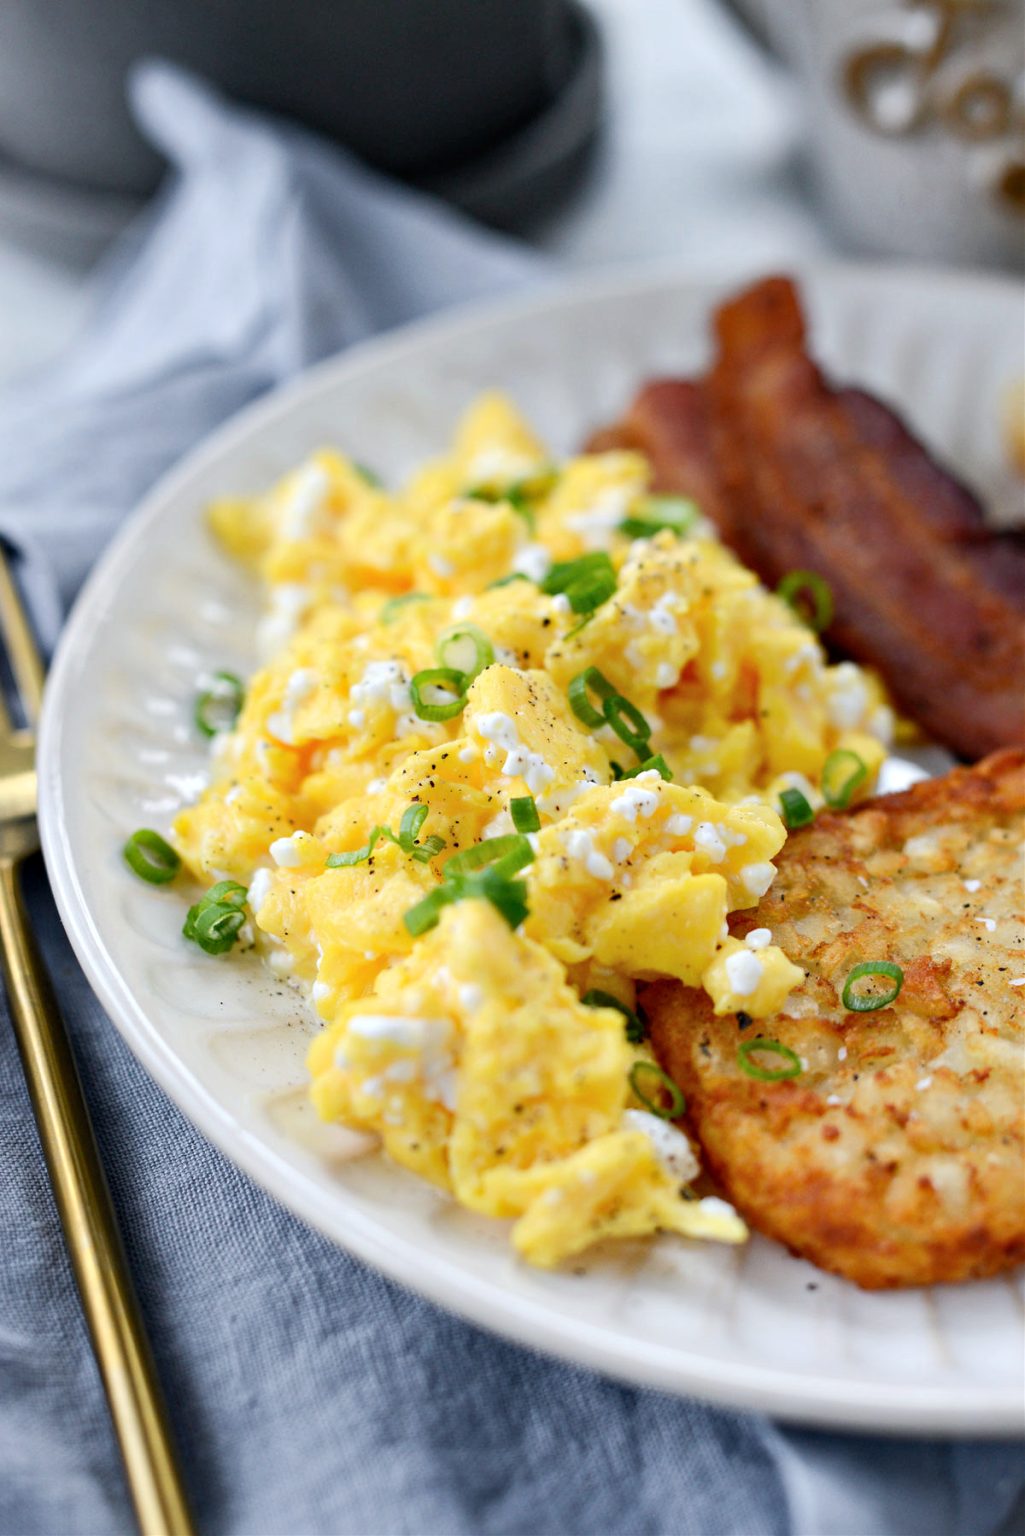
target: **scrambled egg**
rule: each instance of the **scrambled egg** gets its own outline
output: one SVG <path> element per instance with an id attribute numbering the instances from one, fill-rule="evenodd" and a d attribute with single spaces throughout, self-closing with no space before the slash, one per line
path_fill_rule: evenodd
<path id="1" fill-rule="evenodd" d="M 214 739 L 211 787 L 175 822 L 176 847 L 197 878 L 245 884 L 256 938 L 274 969 L 308 991 L 325 1027 L 309 1054 L 313 1097 L 321 1116 L 376 1131 L 389 1155 L 477 1211 L 513 1220 L 513 1243 L 529 1262 L 550 1266 L 602 1238 L 666 1231 L 737 1242 L 746 1231 L 731 1207 L 688 1189 L 699 1168 L 688 1139 L 666 1116 L 679 1110 L 636 1028 L 634 984 L 664 976 L 707 991 L 718 1013 L 772 1014 L 803 975 L 761 929 L 741 943 L 727 934 L 727 914 L 756 904 L 770 886 L 785 835 L 779 794 L 795 788 L 817 809 L 824 763 L 837 750 L 854 753 L 866 770 L 857 792 L 870 792 L 893 722 L 879 682 L 853 665 L 829 666 L 813 634 L 717 541 L 699 516 L 690 528 L 666 527 L 642 457 L 625 451 L 583 456 L 558 466 L 504 398 L 488 395 L 462 421 L 451 452 L 391 495 L 353 461 L 323 450 L 256 501 L 221 501 L 210 510 L 214 533 L 266 582 L 270 603 L 258 637 L 267 664 L 251 679 L 235 726 Z M 513 870 L 474 851 L 493 840 L 517 853 Z"/>

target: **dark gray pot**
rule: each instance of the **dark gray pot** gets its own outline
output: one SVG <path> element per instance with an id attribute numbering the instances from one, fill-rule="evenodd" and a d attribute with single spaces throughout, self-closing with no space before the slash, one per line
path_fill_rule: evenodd
<path id="1" fill-rule="evenodd" d="M 124 101 L 124 78 L 129 65 L 142 56 L 161 54 L 203 73 L 241 100 L 286 113 L 349 145 L 374 165 L 410 178 L 436 177 L 475 158 L 515 133 L 557 96 L 573 66 L 573 16 L 567 0 L 0 0 L 0 154 L 12 167 L 100 193 L 147 192 L 159 178 L 160 162 L 134 129 Z"/>

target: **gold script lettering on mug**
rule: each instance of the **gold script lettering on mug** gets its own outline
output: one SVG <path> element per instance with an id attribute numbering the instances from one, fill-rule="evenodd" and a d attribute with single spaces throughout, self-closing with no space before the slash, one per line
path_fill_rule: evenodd
<path id="1" fill-rule="evenodd" d="M 1005 154 L 990 162 L 989 189 L 1009 212 L 1025 216 L 1025 155 L 1020 141 L 1025 137 L 1025 105 L 1015 93 L 1011 58 L 1004 69 L 984 66 L 960 70 L 955 67 L 971 41 L 1002 8 L 998 0 L 922 0 L 914 8 L 919 18 L 932 19 L 931 37 L 924 26 L 913 28 L 906 39 L 885 38 L 851 49 L 841 61 L 842 88 L 852 110 L 876 133 L 897 136 L 913 134 L 931 121 L 967 144 L 1003 144 Z"/>

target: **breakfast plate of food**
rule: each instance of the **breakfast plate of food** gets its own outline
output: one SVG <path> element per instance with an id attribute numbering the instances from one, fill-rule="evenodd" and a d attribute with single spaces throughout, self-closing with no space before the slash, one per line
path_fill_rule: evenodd
<path id="1" fill-rule="evenodd" d="M 920 1432 L 1009 1433 L 1021 1428 L 1025 1164 L 1023 1158 L 1024 542 L 1006 512 L 1022 496 L 1002 408 L 1020 374 L 1020 297 L 1014 284 L 905 270 L 822 267 L 791 277 L 707 281 L 671 274 L 605 278 L 418 325 L 332 361 L 237 417 L 156 488 L 101 561 L 72 615 L 51 675 L 40 749 L 42 840 L 59 907 L 86 974 L 137 1056 L 204 1133 L 278 1199 L 358 1256 L 451 1309 L 520 1341 L 629 1380 L 809 1422 Z"/>

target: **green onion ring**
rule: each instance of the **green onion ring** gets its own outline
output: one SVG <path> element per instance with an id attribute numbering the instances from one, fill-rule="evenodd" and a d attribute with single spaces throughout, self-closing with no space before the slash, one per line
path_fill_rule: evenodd
<path id="1" fill-rule="evenodd" d="M 414 801 L 403 813 L 400 823 L 398 838 L 398 843 L 404 852 L 409 853 L 429 813 L 427 805 Z"/>
<path id="2" fill-rule="evenodd" d="M 194 723 L 203 736 L 210 738 L 233 727 L 237 720 L 245 699 L 244 685 L 238 676 L 228 671 L 218 671 L 213 674 L 211 686 L 197 696 L 194 707 Z M 224 716 L 223 721 L 219 721 L 219 716 Z"/>
<path id="3" fill-rule="evenodd" d="M 213 902 L 230 905 L 240 909 L 245 905 L 248 894 L 247 887 L 233 880 L 227 879 L 217 883 L 209 889 L 201 900 L 207 902 Z"/>
<path id="4" fill-rule="evenodd" d="M 615 593 L 617 584 L 615 573 L 611 568 L 608 572 L 596 572 L 570 584 L 565 590 L 565 595 L 569 600 L 572 610 L 576 613 L 589 616 Z"/>
<path id="5" fill-rule="evenodd" d="M 181 866 L 181 858 L 160 834 L 150 829 L 143 828 L 134 832 L 124 845 L 122 852 L 126 863 L 137 876 L 148 883 L 158 885 L 168 883 L 176 878 Z"/>
<path id="6" fill-rule="evenodd" d="M 415 844 L 410 851 L 412 858 L 418 862 L 427 863 L 446 847 L 446 840 L 438 834 L 432 834 L 419 843 Z"/>
<path id="7" fill-rule="evenodd" d="M 599 670 L 592 665 L 571 680 L 568 689 L 569 701 L 574 712 L 583 723 L 594 729 L 607 723 L 624 743 L 630 746 L 642 763 L 647 759 L 651 727 L 641 712 L 615 688 Z M 602 713 L 598 711 L 591 702 L 589 694 L 594 693 L 602 702 Z"/>
<path id="8" fill-rule="evenodd" d="M 245 921 L 245 905 L 248 894 L 247 888 L 232 880 L 224 880 L 211 887 L 198 902 L 188 909 L 182 931 L 185 937 L 211 955 L 221 955 L 232 948 Z"/>
<path id="9" fill-rule="evenodd" d="M 783 820 L 787 828 L 793 830 L 811 823 L 814 819 L 814 810 L 807 798 L 800 790 L 789 786 L 781 791 L 779 796 Z"/>
<path id="10" fill-rule="evenodd" d="M 632 512 L 620 523 L 618 531 L 631 538 L 647 538 L 667 528 L 678 536 L 690 531 L 700 514 L 700 506 L 689 498 L 665 495 L 649 495 L 635 502 Z"/>
<path id="11" fill-rule="evenodd" d="M 511 799 L 509 808 L 514 827 L 518 833 L 529 834 L 538 832 L 541 826 L 539 813 L 534 798 L 530 795 Z"/>
<path id="12" fill-rule="evenodd" d="M 531 533 L 536 532 L 536 518 L 534 510 L 529 501 L 528 482 L 522 481 L 501 489 L 488 486 L 475 486 L 465 489 L 460 493 L 462 497 L 491 504 L 506 502 L 523 519 Z"/>
<path id="13" fill-rule="evenodd" d="M 870 1012 L 889 1006 L 899 996 L 904 980 L 904 972 L 899 965 L 885 960 L 859 962 L 849 972 L 841 994 L 844 1007 L 852 1012 Z M 868 976 L 880 976 L 888 978 L 894 984 L 887 991 L 877 994 L 858 994 L 854 989 L 856 981 Z"/>
<path id="14" fill-rule="evenodd" d="M 848 807 L 855 791 L 866 781 L 868 774 L 867 765 L 857 753 L 847 749 L 839 749 L 830 753 L 823 766 L 821 778 L 822 793 L 827 805 L 835 809 L 843 809 Z"/>
<path id="15" fill-rule="evenodd" d="M 686 1111 L 685 1099 L 678 1087 L 663 1069 L 655 1063 L 641 1059 L 634 1062 L 629 1074 L 629 1081 L 634 1093 L 649 1112 L 663 1119 L 672 1120 L 680 1117 Z M 655 1080 L 659 1087 L 670 1095 L 670 1103 L 667 1107 L 651 1096 L 640 1086 L 639 1080 L 643 1075 Z"/>
<path id="16" fill-rule="evenodd" d="M 596 667 L 591 666 L 573 678 L 568 687 L 569 701 L 574 712 L 581 721 L 592 728 L 599 728 L 605 724 L 605 717 L 590 702 L 589 693 L 593 692 L 603 701 L 615 696 L 616 691 L 613 686 Z"/>
<path id="17" fill-rule="evenodd" d="M 234 944 L 239 932 L 245 921 L 245 913 L 230 904 L 211 903 L 200 908 L 194 920 L 192 937 L 207 953 L 216 954 L 227 952 Z"/>
<path id="18" fill-rule="evenodd" d="M 574 560 L 555 563 L 539 585 L 541 591 L 549 595 L 565 594 L 574 613 L 589 615 L 616 592 L 617 576 L 608 554 L 604 552 L 593 552 Z"/>
<path id="19" fill-rule="evenodd" d="M 590 1007 L 604 1007 L 614 1009 L 624 1016 L 625 1024 L 625 1033 L 628 1044 L 641 1044 L 645 1038 L 647 1031 L 645 1023 L 639 1013 L 635 1012 L 613 995 L 599 989 L 591 989 L 581 997 L 583 1005 Z"/>
<path id="20" fill-rule="evenodd" d="M 414 937 L 418 937 L 436 925 L 445 906 L 465 899 L 487 899 L 515 930 L 528 914 L 527 889 L 525 881 L 507 879 L 495 865 L 449 878 L 404 914 L 403 920 L 408 932 Z"/>
<path id="21" fill-rule="evenodd" d="M 832 591 L 827 581 L 817 573 L 805 570 L 795 570 L 784 575 L 777 587 L 776 592 L 810 628 L 819 633 L 825 630 L 833 619 L 834 605 Z M 811 608 L 810 615 L 800 602 L 803 597 L 810 598 Z"/>
<path id="22" fill-rule="evenodd" d="M 461 623 L 452 626 L 442 633 L 436 644 L 436 654 L 442 668 L 462 673 L 467 678 L 467 685 L 486 668 L 493 664 L 495 658 L 492 643 L 479 627 L 470 623 Z"/>
<path id="23" fill-rule="evenodd" d="M 603 551 L 595 551 L 571 560 L 555 562 L 539 584 L 541 590 L 550 596 L 568 591 L 569 587 L 585 578 L 614 571 L 609 555 Z"/>
<path id="24" fill-rule="evenodd" d="M 526 837 L 522 833 L 517 832 L 485 840 L 471 846 L 447 859 L 442 872 L 444 879 L 449 879 L 479 870 L 491 865 L 497 865 L 503 875 L 509 876 L 533 861 L 535 855 Z"/>
<path id="25" fill-rule="evenodd" d="M 333 853 L 329 855 L 326 861 L 326 868 L 335 868 L 352 867 L 369 860 L 379 840 L 386 835 L 390 836 L 388 829 L 377 825 L 371 830 L 367 842 L 361 847 L 355 850 Z"/>
<path id="26" fill-rule="evenodd" d="M 640 760 L 644 760 L 651 732 L 651 726 L 637 708 L 628 700 L 620 694 L 616 694 L 604 701 L 603 708 L 606 721 L 624 743 L 631 747 Z"/>
<path id="27" fill-rule="evenodd" d="M 487 899 L 499 912 L 514 931 L 529 913 L 526 881 L 508 878 L 498 865 L 494 865 L 459 877 L 453 883 L 454 895 L 452 900 Z"/>
<path id="28" fill-rule="evenodd" d="M 801 1060 L 791 1048 L 771 1038 L 757 1037 L 740 1043 L 737 1050 L 738 1065 L 748 1076 L 760 1081 L 775 1082 L 800 1076 L 802 1069 Z M 752 1053 L 757 1051 L 764 1052 L 780 1057 L 786 1065 L 776 1069 L 764 1067 L 751 1059 Z"/>
<path id="29" fill-rule="evenodd" d="M 666 781 L 672 781 L 673 777 L 672 771 L 662 754 L 656 754 L 643 760 L 633 768 L 624 772 L 621 768 L 618 777 L 622 779 L 629 779 L 637 777 L 642 773 L 654 770 Z M 614 763 L 613 768 L 617 767 Z"/>
<path id="30" fill-rule="evenodd" d="M 452 888 L 442 884 L 407 911 L 403 917 L 404 925 L 412 937 L 418 937 L 436 926 L 444 907 L 457 899 Z"/>
<path id="31" fill-rule="evenodd" d="M 432 722 L 446 721 L 461 713 L 465 707 L 467 679 L 462 672 L 448 668 L 423 669 L 411 679 L 410 690 L 414 712 L 421 719 Z M 443 694 L 449 689 L 448 697 L 444 702 L 425 698 L 424 689 L 433 689 Z"/>

